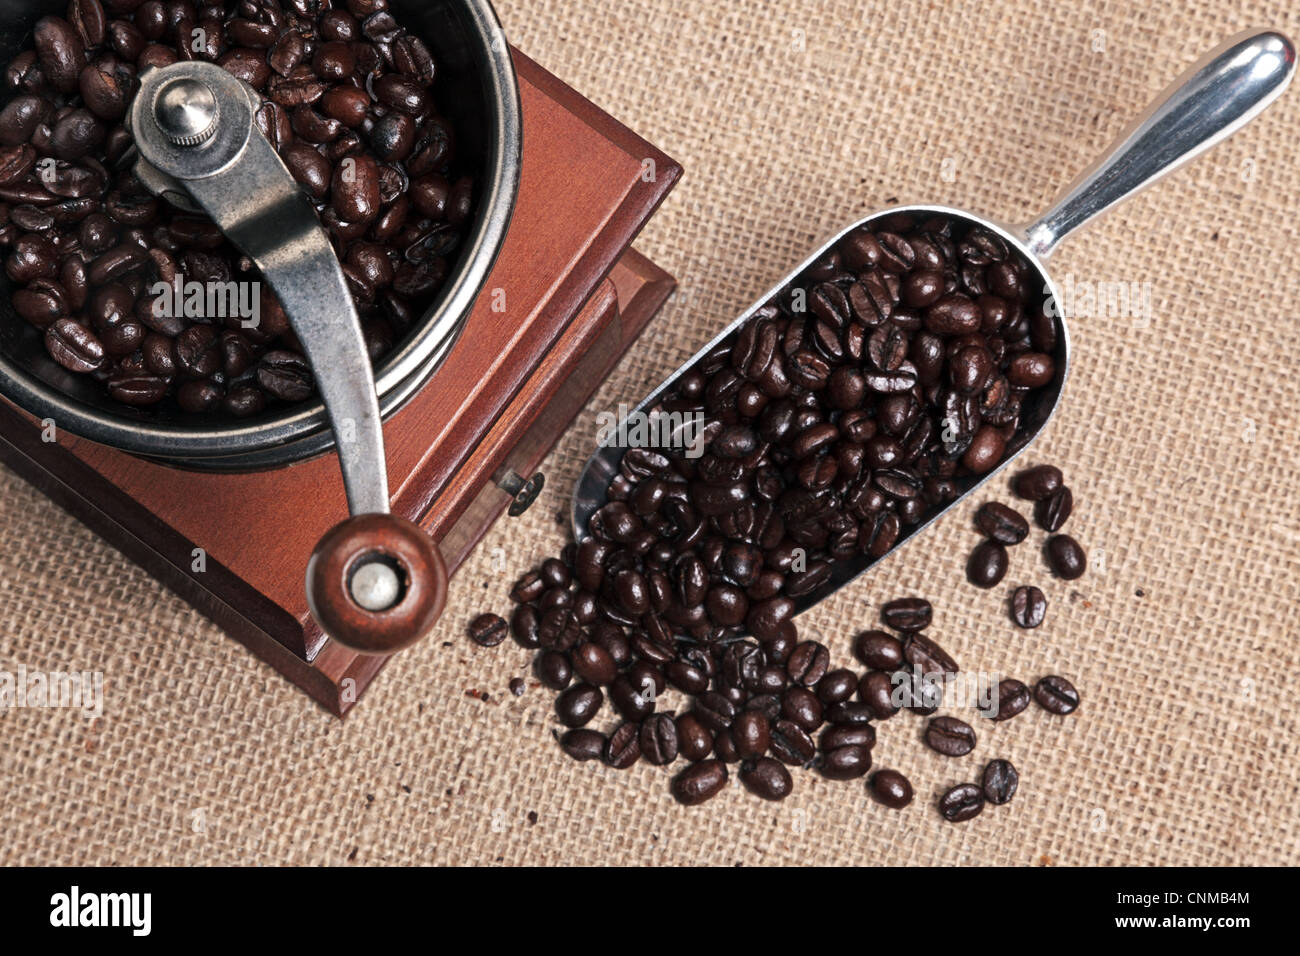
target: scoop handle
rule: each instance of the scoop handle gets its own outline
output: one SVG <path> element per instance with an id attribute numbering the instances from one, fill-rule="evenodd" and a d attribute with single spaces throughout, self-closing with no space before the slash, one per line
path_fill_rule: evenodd
<path id="1" fill-rule="evenodd" d="M 1296 68 L 1296 49 L 1289 39 L 1274 31 L 1250 30 L 1223 42 L 1186 71 L 1118 138 L 1109 151 L 1068 186 L 1048 211 L 1023 229 L 1028 247 L 1039 259 L 1045 259 L 1065 236 L 1237 131 L 1280 95 L 1292 79 Z"/>

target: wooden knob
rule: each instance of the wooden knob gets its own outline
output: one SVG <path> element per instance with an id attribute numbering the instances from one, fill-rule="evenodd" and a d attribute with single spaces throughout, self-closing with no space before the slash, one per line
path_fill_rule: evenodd
<path id="1" fill-rule="evenodd" d="M 336 525 L 324 535 L 312 553 L 306 572 L 306 592 L 311 612 L 327 635 L 350 649 L 363 653 L 385 655 L 407 647 L 429 632 L 445 606 L 448 583 L 446 564 L 431 537 L 417 525 L 394 515 L 377 513 L 354 516 Z"/>

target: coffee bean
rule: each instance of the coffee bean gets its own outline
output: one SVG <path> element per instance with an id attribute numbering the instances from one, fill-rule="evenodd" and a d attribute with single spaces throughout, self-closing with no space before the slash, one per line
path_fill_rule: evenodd
<path id="1" fill-rule="evenodd" d="M 779 801 L 788 796 L 793 790 L 793 779 L 784 765 L 771 757 L 761 756 L 753 760 L 743 763 L 740 774 L 741 781 L 750 792 L 766 800 Z"/>
<path id="2" fill-rule="evenodd" d="M 574 729 L 566 732 L 560 739 L 562 749 L 567 755 L 580 762 L 603 759 L 607 743 L 605 735 L 591 729 Z"/>
<path id="3" fill-rule="evenodd" d="M 958 673 L 958 665 L 936 642 L 918 633 L 908 635 L 903 644 L 905 660 L 918 672 L 929 675 L 949 675 Z"/>
<path id="4" fill-rule="evenodd" d="M 492 647 L 499 645 L 508 636 L 508 626 L 505 620 L 497 614 L 486 613 L 478 616 L 469 624 L 469 633 L 472 640 L 481 646 Z"/>
<path id="5" fill-rule="evenodd" d="M 647 718 L 641 723 L 639 740 L 641 753 L 649 763 L 659 766 L 671 763 L 677 758 L 679 745 L 676 726 L 672 714 L 658 713 Z"/>
<path id="6" fill-rule="evenodd" d="M 552 649 L 548 649 L 539 654 L 534 663 L 534 669 L 539 680 L 546 686 L 554 690 L 562 690 L 570 684 L 574 672 L 568 656 L 564 652 Z"/>
<path id="7" fill-rule="evenodd" d="M 1027 520 L 1015 510 L 997 502 L 985 502 L 976 513 L 975 520 L 981 531 L 994 541 L 1007 546 L 1018 544 L 1028 535 L 1029 527 Z"/>
<path id="8" fill-rule="evenodd" d="M 860 633 L 855 642 L 854 654 L 861 662 L 874 669 L 889 671 L 898 669 L 904 661 L 903 642 L 884 631 L 870 630 Z"/>
<path id="9" fill-rule="evenodd" d="M 705 759 L 714 749 L 714 736 L 693 713 L 685 713 L 675 717 L 680 754 L 691 762 Z"/>
<path id="10" fill-rule="evenodd" d="M 939 810 L 944 819 L 950 822 L 961 822 L 972 818 L 981 812 L 985 802 L 983 793 L 980 788 L 973 784 L 966 783 L 955 786 L 946 792 L 939 801 Z"/>
<path id="11" fill-rule="evenodd" d="M 818 751 L 811 737 L 802 728 L 790 721 L 782 719 L 775 722 L 771 734 L 771 752 L 783 763 L 794 766 L 803 766 L 812 761 Z"/>
<path id="12" fill-rule="evenodd" d="M 974 549 L 967 563 L 967 577 L 970 582 L 978 587 L 987 589 L 996 586 L 1006 574 L 1008 563 L 1008 557 L 1005 547 L 996 541 L 986 540 Z"/>
<path id="13" fill-rule="evenodd" d="M 314 391 L 314 379 L 310 368 L 303 356 L 287 350 L 274 350 L 264 354 L 257 368 L 256 375 L 257 384 L 270 396 L 289 402 L 302 401 Z"/>
<path id="14" fill-rule="evenodd" d="M 1047 603 L 1045 596 L 1041 590 L 1033 586 L 1021 586 L 1014 591 L 1011 600 L 1011 616 L 1013 621 L 1022 628 L 1030 629 L 1038 627 L 1044 619 Z"/>
<path id="15" fill-rule="evenodd" d="M 568 688 L 556 700 L 556 712 L 561 722 L 566 726 L 573 728 L 585 725 L 593 718 L 602 705 L 604 696 L 598 688 L 585 683 L 581 683 Z"/>
<path id="16" fill-rule="evenodd" d="M 615 769 L 627 769 L 636 763 L 642 755 L 641 744 L 641 729 L 636 722 L 624 722 L 610 736 L 603 755 L 605 763 Z"/>
<path id="17" fill-rule="evenodd" d="M 1066 580 L 1078 579 L 1086 570 L 1086 556 L 1084 550 L 1075 539 L 1065 534 L 1055 534 L 1046 541 L 1045 552 L 1047 561 L 1053 572 L 1059 577 Z"/>
<path id="18" fill-rule="evenodd" d="M 797 644 L 786 663 L 786 668 L 791 680 L 809 687 L 816 685 L 828 669 L 830 659 L 828 650 L 818 642 L 810 641 Z"/>
<path id="19" fill-rule="evenodd" d="M 995 805 L 1004 805 L 1012 799 L 1016 792 L 1019 780 L 1018 773 L 1009 761 L 997 759 L 986 764 L 982 779 L 982 792 L 988 803 Z"/>
<path id="20" fill-rule="evenodd" d="M 932 718 L 927 727 L 925 734 L 925 741 L 930 748 L 943 755 L 953 757 L 964 756 L 973 750 L 976 744 L 976 736 L 974 730 L 965 722 L 953 717 L 943 716 Z"/>
<path id="21" fill-rule="evenodd" d="M 1050 533 L 1055 533 L 1066 523 L 1072 511 L 1073 503 L 1072 492 L 1068 487 L 1062 486 L 1046 498 L 1039 500 L 1036 505 L 1035 514 L 1039 526 Z"/>
<path id="22" fill-rule="evenodd" d="M 871 766 L 871 753 L 867 747 L 848 745 L 838 747 L 823 754 L 819 766 L 820 772 L 829 779 L 840 780 L 854 779 L 865 775 Z"/>
<path id="23" fill-rule="evenodd" d="M 930 602 L 920 598 L 906 598 L 888 602 L 882 606 L 881 619 L 885 625 L 899 631 L 912 632 L 923 630 L 931 623 L 933 610 Z"/>
<path id="24" fill-rule="evenodd" d="M 1064 677 L 1053 675 L 1042 678 L 1035 686 L 1033 693 L 1036 701 L 1045 709 L 1054 714 L 1065 715 L 1073 712 L 1079 706 L 1079 694 L 1072 684 Z"/>
<path id="25" fill-rule="evenodd" d="M 1014 490 L 1022 498 L 1039 501 L 1049 497 L 1064 485 L 1061 470 L 1051 465 L 1039 465 L 1023 471 L 1016 476 L 1013 483 Z"/>
<path id="26" fill-rule="evenodd" d="M 885 806 L 894 809 L 900 809 L 910 804 L 913 798 L 913 791 L 909 780 L 902 774 L 897 771 L 887 769 L 878 771 L 870 779 L 869 788 L 875 799 Z"/>
<path id="27" fill-rule="evenodd" d="M 672 782 L 672 794 L 683 805 L 698 805 L 713 797 L 726 785 L 728 774 L 724 763 L 716 759 L 705 759 L 691 765 L 677 775 Z"/>
<path id="28" fill-rule="evenodd" d="M 769 721 L 763 713 L 755 710 L 746 710 L 737 715 L 730 728 L 731 737 L 740 758 L 747 759 L 760 756 L 767 751 L 771 743 Z"/>
<path id="29" fill-rule="evenodd" d="M 1000 681 L 998 689 L 997 712 L 992 719 L 999 721 L 1010 719 L 1023 711 L 1028 705 L 1031 696 L 1029 688 L 1021 681 L 1009 678 Z"/>
<path id="30" fill-rule="evenodd" d="M 826 673 L 818 683 L 816 693 L 817 699 L 824 705 L 834 704 L 849 699 L 855 693 L 858 683 L 858 677 L 852 670 L 841 668 Z"/>
<path id="31" fill-rule="evenodd" d="M 885 720 L 893 716 L 899 710 L 894 697 L 894 684 L 890 674 L 880 670 L 872 670 L 863 675 L 857 689 L 858 699 L 869 708 L 872 716 L 879 720 Z"/>

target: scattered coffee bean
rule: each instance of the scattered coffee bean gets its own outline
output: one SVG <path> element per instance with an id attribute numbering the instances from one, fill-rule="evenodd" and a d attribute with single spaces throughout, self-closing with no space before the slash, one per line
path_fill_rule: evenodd
<path id="1" fill-rule="evenodd" d="M 885 806 L 894 809 L 900 809 L 910 804 L 913 798 L 913 791 L 909 780 L 902 774 L 897 771 L 886 769 L 873 774 L 869 783 L 869 789 L 875 799 Z"/>
<path id="2" fill-rule="evenodd" d="M 923 630 L 931 624 L 933 610 L 930 602 L 919 598 L 906 598 L 888 602 L 882 607 L 881 620 L 887 626 L 899 631 L 910 632 Z"/>
<path id="3" fill-rule="evenodd" d="M 1030 629 L 1038 627 L 1044 620 L 1047 604 L 1046 598 L 1041 590 L 1034 586 L 1021 586 L 1014 591 L 1011 600 L 1011 618 L 1021 628 Z"/>
<path id="4" fill-rule="evenodd" d="M 1019 780 L 1018 773 L 1010 762 L 1002 759 L 994 759 L 986 765 L 982 779 L 982 789 L 985 799 L 992 805 L 1004 805 L 1012 799 L 1016 792 Z"/>
<path id="5" fill-rule="evenodd" d="M 959 822 L 971 819 L 982 811 L 985 801 L 983 793 L 975 784 L 965 783 L 956 786 L 947 791 L 939 800 L 939 810 L 944 819 L 950 822 Z"/>
<path id="6" fill-rule="evenodd" d="M 561 746 L 567 755 L 581 762 L 596 759 L 603 759 L 607 742 L 604 734 L 594 730 L 586 729 L 574 729 L 566 732 L 561 738 Z"/>
<path id="7" fill-rule="evenodd" d="M 679 746 L 676 725 L 671 714 L 657 713 L 645 719 L 641 725 L 639 741 L 641 753 L 649 763 L 659 766 L 671 763 L 677 758 Z"/>
<path id="8" fill-rule="evenodd" d="M 991 718 L 997 721 L 1004 721 L 1019 714 L 1027 707 L 1031 697 L 1030 689 L 1022 682 L 1011 678 L 1001 680 L 998 689 L 997 714 Z"/>
<path id="9" fill-rule="evenodd" d="M 628 721 L 621 724 L 609 738 L 604 754 L 605 763 L 615 769 L 626 769 L 634 765 L 642 756 L 641 741 L 641 729 L 636 723 Z"/>
<path id="10" fill-rule="evenodd" d="M 1034 698 L 1043 708 L 1054 714 L 1066 715 L 1074 711 L 1079 706 L 1079 694 L 1072 684 L 1064 677 L 1052 675 L 1040 679 L 1034 689 Z"/>
<path id="11" fill-rule="evenodd" d="M 1055 533 L 1063 527 L 1072 512 L 1073 504 L 1072 492 L 1069 487 L 1062 486 L 1046 498 L 1039 500 L 1035 507 L 1035 515 L 1037 522 L 1042 528 L 1050 533 Z"/>
<path id="12" fill-rule="evenodd" d="M 472 640 L 483 647 L 494 647 L 503 642 L 510 632 L 506 621 L 501 617 L 492 613 L 486 613 L 474 618 L 469 627 L 469 633 Z"/>
<path id="13" fill-rule="evenodd" d="M 603 694 L 599 689 L 587 684 L 577 684 L 567 689 L 560 694 L 556 702 L 556 712 L 563 725 L 573 728 L 580 727 L 591 721 L 603 703 Z"/>
<path id="14" fill-rule="evenodd" d="M 1056 534 L 1048 539 L 1045 548 L 1046 558 L 1051 569 L 1056 575 L 1065 580 L 1073 580 L 1079 578 L 1086 571 L 1086 556 L 1084 550 L 1074 538 L 1065 534 Z"/>
<path id="15" fill-rule="evenodd" d="M 781 762 L 770 757 L 759 757 L 751 761 L 747 761 L 742 765 L 740 776 L 742 782 L 749 791 L 766 800 L 778 801 L 783 799 L 793 791 L 793 781 L 789 772 Z"/>
<path id="16" fill-rule="evenodd" d="M 1015 492 L 1024 499 L 1038 501 L 1048 498 L 1063 486 L 1063 476 L 1059 468 L 1049 465 L 1040 465 L 1019 473 L 1014 480 L 1013 485 Z"/>
<path id="17" fill-rule="evenodd" d="M 992 540 L 1004 545 L 1009 546 L 1020 543 L 1029 534 L 1029 523 L 1023 516 L 1013 509 L 997 502 L 985 502 L 976 513 L 975 520 L 980 530 Z"/>
<path id="18" fill-rule="evenodd" d="M 987 540 L 982 542 L 973 550 L 967 565 L 967 576 L 969 581 L 978 587 L 987 589 L 996 586 L 1005 575 L 1008 567 L 1008 555 L 1004 546 L 997 541 Z"/>
<path id="19" fill-rule="evenodd" d="M 705 759 L 691 765 L 677 775 L 672 781 L 672 791 L 675 798 L 681 803 L 688 806 L 701 804 L 714 796 L 726 785 L 728 777 L 726 766 L 720 759 Z"/>
<path id="20" fill-rule="evenodd" d="M 895 670 L 902 666 L 904 659 L 903 642 L 894 636 L 880 630 L 869 630 L 859 635 L 855 643 L 855 657 L 869 667 L 880 670 Z"/>
<path id="21" fill-rule="evenodd" d="M 959 719 L 948 716 L 931 718 L 925 733 L 925 741 L 930 748 L 943 755 L 953 757 L 964 756 L 972 751 L 976 744 L 976 736 L 973 728 Z"/>

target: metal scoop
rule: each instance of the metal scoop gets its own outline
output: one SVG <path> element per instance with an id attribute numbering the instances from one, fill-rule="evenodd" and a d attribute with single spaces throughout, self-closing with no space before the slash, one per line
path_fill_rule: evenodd
<path id="1" fill-rule="evenodd" d="M 994 232 L 1016 251 L 1040 281 L 1046 310 L 1056 321 L 1055 378 L 1045 388 L 1034 391 L 1022 410 L 1020 448 L 987 474 L 965 478 L 958 498 L 901 534 L 890 553 L 1007 466 L 1042 431 L 1059 402 L 1069 369 L 1070 343 L 1057 287 L 1043 265 L 1059 242 L 1069 234 L 1241 128 L 1286 89 L 1296 69 L 1296 52 L 1289 39 L 1273 31 L 1248 31 L 1217 46 L 1173 83 L 1119 139 L 1105 156 L 1080 175 L 1044 214 L 1024 226 L 1005 226 L 966 211 L 938 205 L 892 207 L 869 215 L 832 237 L 661 384 L 625 418 L 641 421 L 658 408 L 677 380 L 738 331 L 759 310 L 853 230 L 888 216 L 910 213 L 947 217 Z M 589 536 L 588 519 L 605 504 L 608 484 L 618 473 L 626 448 L 606 443 L 588 461 L 577 482 L 572 502 L 573 530 L 579 543 Z M 852 580 L 881 559 L 859 553 L 852 558 L 833 561 L 830 581 L 810 594 L 795 598 L 795 613 L 802 612 Z"/>
<path id="2" fill-rule="evenodd" d="M 149 189 L 180 207 L 208 214 L 231 241 L 256 264 L 277 295 L 311 365 L 334 432 L 351 518 L 330 529 L 318 544 L 308 564 L 306 586 L 309 608 L 326 633 L 346 646 L 367 653 L 390 653 L 418 639 L 433 625 L 445 602 L 448 571 L 434 543 L 418 525 L 391 514 L 381 418 L 371 369 L 355 308 L 342 269 L 309 201 L 253 120 L 261 100 L 253 89 L 214 63 L 186 61 L 144 72 L 127 120 L 139 155 L 135 174 Z"/>

